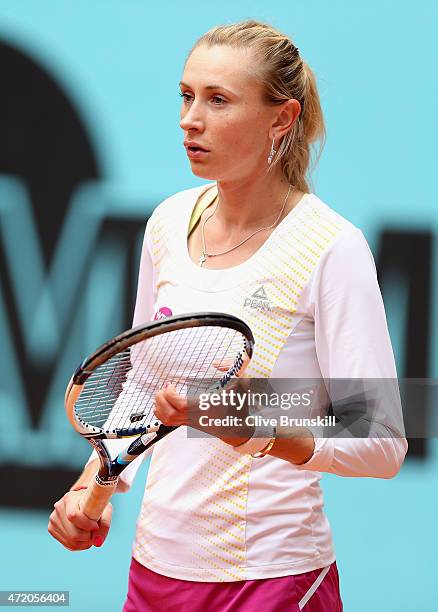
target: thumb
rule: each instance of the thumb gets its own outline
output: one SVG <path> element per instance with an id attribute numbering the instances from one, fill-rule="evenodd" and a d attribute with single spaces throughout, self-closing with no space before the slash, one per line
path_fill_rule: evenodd
<path id="1" fill-rule="evenodd" d="M 98 522 L 99 528 L 93 535 L 93 545 L 98 547 L 102 546 L 106 538 L 111 525 L 112 509 L 112 505 L 109 503 L 106 507 L 101 517 Z"/>
<path id="2" fill-rule="evenodd" d="M 172 404 L 172 406 L 178 409 L 184 409 L 186 406 L 186 398 L 181 395 L 177 390 L 174 384 L 169 384 L 164 388 L 163 392 L 165 397 L 168 402 Z"/>

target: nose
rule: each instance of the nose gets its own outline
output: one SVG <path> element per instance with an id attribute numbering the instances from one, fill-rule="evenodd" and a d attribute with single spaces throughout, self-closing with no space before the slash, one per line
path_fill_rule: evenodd
<path id="1" fill-rule="evenodd" d="M 183 108 L 181 112 L 180 123 L 180 127 L 185 131 L 195 130 L 199 132 L 202 132 L 204 128 L 204 123 L 203 119 L 201 115 L 200 108 L 194 101 L 189 108 Z"/>

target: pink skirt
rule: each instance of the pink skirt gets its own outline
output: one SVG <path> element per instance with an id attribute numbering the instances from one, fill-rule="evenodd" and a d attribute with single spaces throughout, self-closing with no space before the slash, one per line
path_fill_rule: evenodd
<path id="1" fill-rule="evenodd" d="M 300 612 L 342 612 L 343 608 L 339 590 L 339 578 L 335 562 L 327 568 L 323 568 L 305 573 L 283 577 L 232 582 L 196 582 L 171 578 L 153 572 L 132 559 L 129 576 L 128 595 L 122 612 L 206 612 L 261 612 Z"/>

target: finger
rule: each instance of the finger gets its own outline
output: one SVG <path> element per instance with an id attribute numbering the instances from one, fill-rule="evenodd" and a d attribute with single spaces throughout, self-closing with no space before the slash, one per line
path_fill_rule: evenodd
<path id="1" fill-rule="evenodd" d="M 226 372 L 233 366 L 234 362 L 234 360 L 230 358 L 224 358 L 221 360 L 213 361 L 212 365 L 217 369 L 222 372 Z"/>
<path id="2" fill-rule="evenodd" d="M 155 396 L 155 407 L 154 411 L 159 420 L 166 425 L 172 425 L 177 426 L 186 424 L 187 419 L 186 410 L 176 409 L 173 404 L 168 401 L 163 395 L 163 392 L 158 392 Z"/>
<path id="3" fill-rule="evenodd" d="M 160 421 L 166 425 L 170 424 L 169 422 L 176 414 L 177 416 L 177 411 L 164 399 L 163 392 L 156 392 L 155 395 L 155 403 L 154 412 Z"/>
<path id="4" fill-rule="evenodd" d="M 157 417 L 164 425 L 171 426 L 179 426 L 187 424 L 187 416 L 176 411 L 170 406 L 161 405 L 155 407 L 155 413 Z"/>
<path id="5" fill-rule="evenodd" d="M 98 547 L 102 546 L 108 534 L 110 528 L 112 515 L 112 505 L 108 504 L 105 509 L 99 521 L 99 530 L 93 534 L 92 541 L 93 545 Z"/>
<path id="6" fill-rule="evenodd" d="M 88 550 L 92 545 L 92 541 L 91 537 L 84 541 L 79 541 L 66 537 L 64 533 L 61 532 L 56 529 L 50 529 L 49 532 L 51 536 L 62 544 L 66 548 L 71 551 Z"/>
<path id="7" fill-rule="evenodd" d="M 88 550 L 92 547 L 92 541 L 91 539 L 86 543 L 79 542 L 61 541 L 60 539 L 60 543 L 67 549 L 73 552 Z"/>
<path id="8" fill-rule="evenodd" d="M 187 402 L 186 398 L 181 395 L 176 389 L 174 385 L 167 385 L 165 388 L 158 392 L 162 398 L 172 405 L 176 409 L 181 411 L 185 410 L 187 406 Z"/>
<path id="9" fill-rule="evenodd" d="M 82 497 L 82 494 L 78 497 L 69 497 L 66 502 L 65 507 L 65 515 L 68 521 L 73 524 L 76 528 L 87 531 L 97 531 L 99 527 L 97 521 L 92 520 L 85 515 L 80 509 L 79 502 Z M 55 503 L 55 508 L 59 511 L 62 516 L 63 510 L 62 506 L 57 508 Z"/>
<path id="10" fill-rule="evenodd" d="M 57 533 L 62 534 L 65 539 L 76 542 L 86 542 L 91 540 L 93 531 L 80 529 L 76 527 L 64 516 L 59 516 L 56 510 L 51 516 L 49 522 L 49 532 L 53 531 Z"/>
<path id="11" fill-rule="evenodd" d="M 74 543 L 91 543 L 93 536 L 95 532 L 93 531 L 74 530 L 67 533 L 68 537 L 68 540 Z"/>
<path id="12" fill-rule="evenodd" d="M 243 393 L 244 393 L 250 388 L 252 380 L 250 378 L 237 376 L 231 380 L 227 388 L 228 389 L 233 389 L 238 392 Z"/>
<path id="13" fill-rule="evenodd" d="M 97 522 L 90 519 L 78 509 L 76 510 L 69 511 L 66 515 L 67 520 L 74 525 L 75 528 L 88 532 L 98 531 L 99 527 Z"/>

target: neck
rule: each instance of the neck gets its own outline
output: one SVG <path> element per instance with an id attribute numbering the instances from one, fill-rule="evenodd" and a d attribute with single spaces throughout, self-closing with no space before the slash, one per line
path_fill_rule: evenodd
<path id="1" fill-rule="evenodd" d="M 235 181 L 217 180 L 219 203 L 216 214 L 217 221 L 227 227 L 237 231 L 251 228 L 273 221 L 275 216 L 279 214 L 289 187 L 288 183 L 280 171 L 266 176 L 250 177 L 243 180 Z"/>

